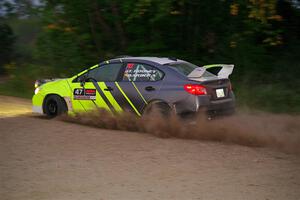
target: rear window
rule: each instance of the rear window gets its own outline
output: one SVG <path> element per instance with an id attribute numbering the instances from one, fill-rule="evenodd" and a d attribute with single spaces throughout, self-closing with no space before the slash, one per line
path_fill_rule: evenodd
<path id="1" fill-rule="evenodd" d="M 175 69 L 179 72 L 185 75 L 186 76 L 187 76 L 193 71 L 197 68 L 199 67 L 191 63 L 185 62 L 181 62 L 183 63 L 175 62 L 177 63 L 173 63 L 167 64 L 171 67 Z M 207 71 L 206 70 L 202 76 L 203 77 L 215 77 L 215 75 Z"/>

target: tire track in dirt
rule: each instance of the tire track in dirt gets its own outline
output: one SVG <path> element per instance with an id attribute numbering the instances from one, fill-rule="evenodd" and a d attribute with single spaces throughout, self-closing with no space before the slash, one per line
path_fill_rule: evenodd
<path id="1" fill-rule="evenodd" d="M 103 110 L 101 110 L 90 113 L 79 114 L 73 117 L 65 116 L 60 119 L 70 122 L 78 123 L 90 126 L 101 128 L 117 130 L 131 131 L 148 133 L 163 138 L 172 138 L 170 137 L 189 139 L 214 141 L 237 144 L 246 146 L 267 147 L 274 148 L 289 153 L 293 153 L 300 154 L 300 116 L 284 115 L 265 113 L 261 112 L 251 113 L 239 113 L 233 116 L 208 121 L 204 115 L 200 115 L 191 122 L 182 122 L 184 121 L 174 115 L 167 119 L 157 114 L 146 116 L 139 118 L 134 115 L 129 113 L 125 113 L 118 116 L 113 116 L 109 113 Z"/>

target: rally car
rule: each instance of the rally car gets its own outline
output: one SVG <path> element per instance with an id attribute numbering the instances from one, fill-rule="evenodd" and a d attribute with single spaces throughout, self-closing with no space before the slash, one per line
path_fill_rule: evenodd
<path id="1" fill-rule="evenodd" d="M 70 78 L 62 79 L 51 79 L 37 80 L 35 84 L 36 89 L 32 100 L 33 104 L 33 112 L 44 114 L 50 117 L 54 117 L 63 113 L 74 113 L 91 111 L 97 109 L 105 109 L 114 113 L 129 111 L 141 116 L 156 107 L 165 113 L 173 112 L 179 115 L 197 113 L 201 110 L 205 110 L 209 115 L 222 114 L 230 114 L 234 112 L 235 104 L 235 99 L 229 78 L 229 75 L 233 72 L 234 65 L 222 64 L 207 65 L 200 67 L 186 61 L 174 58 L 156 57 L 130 57 L 128 56 L 105 61 L 90 68 Z"/>

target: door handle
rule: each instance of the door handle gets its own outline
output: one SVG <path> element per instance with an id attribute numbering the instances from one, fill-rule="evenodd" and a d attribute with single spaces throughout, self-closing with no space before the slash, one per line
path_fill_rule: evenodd
<path id="1" fill-rule="evenodd" d="M 148 91 L 154 91 L 155 89 L 155 88 L 151 86 L 149 86 L 145 87 L 145 90 Z"/>
<path id="2" fill-rule="evenodd" d="M 112 87 L 108 87 L 103 90 L 107 91 L 112 91 L 114 89 Z"/>

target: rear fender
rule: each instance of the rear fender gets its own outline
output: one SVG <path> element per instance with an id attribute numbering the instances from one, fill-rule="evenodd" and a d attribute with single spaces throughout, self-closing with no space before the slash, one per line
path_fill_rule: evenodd
<path id="1" fill-rule="evenodd" d="M 144 113 L 148 108 L 156 104 L 164 104 L 170 108 L 172 110 L 173 110 L 173 106 L 172 106 L 166 102 L 162 100 L 158 99 L 153 99 L 155 100 L 150 100 L 152 101 L 148 102 L 148 104 L 144 107 L 142 112 Z"/>

